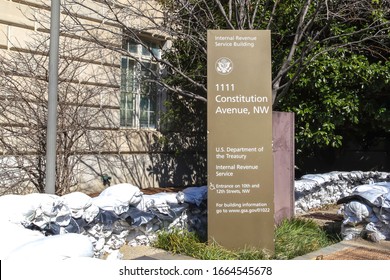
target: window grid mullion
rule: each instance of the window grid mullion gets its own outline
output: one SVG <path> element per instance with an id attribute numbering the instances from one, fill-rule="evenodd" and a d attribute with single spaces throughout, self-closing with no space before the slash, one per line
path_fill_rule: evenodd
<path id="1" fill-rule="evenodd" d="M 144 48 L 141 44 L 132 44 L 131 42 L 127 42 L 125 46 L 130 53 L 132 54 L 133 58 L 127 58 L 126 77 L 127 81 L 123 90 L 125 95 L 124 101 L 126 104 L 122 107 L 124 110 L 124 126 L 130 126 L 139 129 L 144 127 L 149 128 L 156 128 L 155 120 L 156 116 L 151 116 L 156 113 L 157 108 L 152 108 L 154 103 L 159 101 L 154 99 L 154 88 L 149 80 L 148 69 L 143 69 L 143 67 L 152 67 L 156 65 L 151 61 L 152 55 L 150 54 L 146 56 Z M 143 80 L 148 79 L 147 84 L 143 84 Z M 147 77 L 143 77 L 145 73 Z"/>

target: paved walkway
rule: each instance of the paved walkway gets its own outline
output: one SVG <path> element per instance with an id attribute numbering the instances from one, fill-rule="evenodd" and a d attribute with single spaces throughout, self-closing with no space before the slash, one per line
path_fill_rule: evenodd
<path id="1" fill-rule="evenodd" d="M 300 257 L 296 257 L 295 260 L 390 260 L 390 241 L 381 241 L 377 243 L 372 242 L 361 239 L 356 239 L 358 240 L 345 241 L 323 248 L 319 250 Z"/>

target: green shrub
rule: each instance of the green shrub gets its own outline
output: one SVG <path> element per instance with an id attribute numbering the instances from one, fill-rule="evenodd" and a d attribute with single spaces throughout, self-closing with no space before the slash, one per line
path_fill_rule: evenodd
<path id="1" fill-rule="evenodd" d="M 288 220 L 284 220 L 276 227 L 275 234 L 275 259 L 291 259 L 308 253 L 330 245 L 337 241 L 332 238 L 316 223 L 312 220 L 308 219 L 294 218 Z"/>
<path id="2" fill-rule="evenodd" d="M 197 259 L 206 260 L 248 260 L 271 259 L 291 259 L 308 253 L 330 245 L 338 241 L 338 240 L 331 237 L 317 224 L 313 220 L 297 218 L 283 220 L 275 229 L 275 250 L 274 255 L 268 255 L 265 251 L 252 248 L 246 248 L 242 250 L 235 251 L 229 250 L 219 245 L 215 242 L 202 242 L 194 232 L 182 231 L 160 232 L 153 246 L 169 251 L 175 254 L 183 254 Z"/>

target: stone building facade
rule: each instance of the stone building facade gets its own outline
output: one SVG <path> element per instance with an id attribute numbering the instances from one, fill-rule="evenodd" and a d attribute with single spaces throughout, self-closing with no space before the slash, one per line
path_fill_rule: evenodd
<path id="1" fill-rule="evenodd" d="M 61 7 L 57 142 L 57 193 L 65 193 L 72 190 L 79 190 L 88 193 L 98 192 L 109 183 L 131 183 L 141 188 L 150 188 L 179 185 L 192 185 L 197 183 L 185 158 L 174 157 L 174 152 L 161 147 L 160 119 L 164 111 L 165 91 L 155 82 L 163 71 L 158 62 L 164 50 L 169 44 L 169 38 L 148 24 L 147 19 L 155 21 L 162 20 L 163 16 L 159 11 L 158 6 L 150 1 L 139 1 L 61 0 Z M 50 0 L 0 0 L 0 176 L 1 193 L 17 193 L 30 191 L 42 191 L 45 173 L 48 69 L 48 52 L 50 40 Z"/>

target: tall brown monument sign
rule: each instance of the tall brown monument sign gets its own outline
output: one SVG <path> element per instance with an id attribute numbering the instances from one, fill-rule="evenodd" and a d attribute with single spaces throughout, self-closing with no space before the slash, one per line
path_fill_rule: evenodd
<path id="1" fill-rule="evenodd" d="M 270 31 L 248 30 L 243 31 L 229 30 L 209 30 L 208 35 L 208 215 L 208 232 L 209 240 L 231 249 L 256 248 L 274 251 L 274 198 L 273 175 L 272 132 L 271 56 Z"/>

